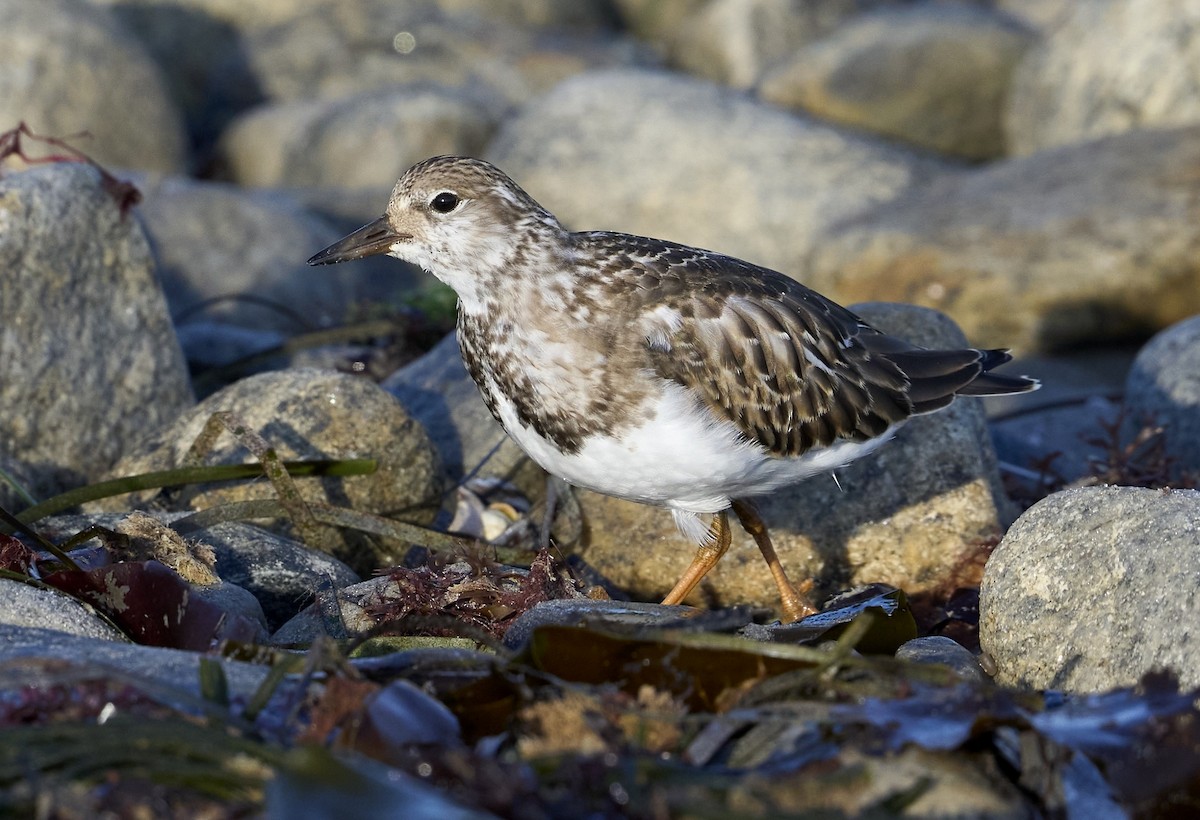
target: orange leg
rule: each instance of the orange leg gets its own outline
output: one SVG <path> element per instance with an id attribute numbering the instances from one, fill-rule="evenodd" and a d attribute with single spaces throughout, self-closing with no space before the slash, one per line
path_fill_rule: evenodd
<path id="1" fill-rule="evenodd" d="M 674 587 L 663 600 L 662 604 L 673 605 L 679 604 L 717 563 L 729 548 L 731 540 L 731 535 L 726 510 L 716 513 L 710 526 L 711 541 L 700 545 L 690 566 Z"/>
<path id="2" fill-rule="evenodd" d="M 754 506 L 745 500 L 735 500 L 732 504 L 732 508 L 744 529 L 752 536 L 759 548 L 776 582 L 781 599 L 783 612 L 788 621 L 795 621 L 819 611 L 812 604 L 809 598 L 813 584 L 811 579 L 806 580 L 798 589 L 788 578 L 771 542 L 766 526 Z"/>

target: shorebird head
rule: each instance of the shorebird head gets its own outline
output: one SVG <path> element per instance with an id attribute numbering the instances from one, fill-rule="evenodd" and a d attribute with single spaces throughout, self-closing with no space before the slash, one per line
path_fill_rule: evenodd
<path id="1" fill-rule="evenodd" d="M 529 249 L 543 246 L 537 236 L 564 231 L 556 219 L 499 169 L 484 161 L 465 157 L 437 156 L 411 167 L 396 184 L 384 215 L 314 255 L 307 263 L 321 265 L 353 260 L 382 253 L 423 267 L 457 291 L 464 304 L 469 304 L 484 283 L 512 266 Z"/>

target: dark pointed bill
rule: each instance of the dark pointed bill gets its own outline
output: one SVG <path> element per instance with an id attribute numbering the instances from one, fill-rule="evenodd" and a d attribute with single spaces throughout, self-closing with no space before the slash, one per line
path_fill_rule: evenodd
<path id="1" fill-rule="evenodd" d="M 320 251 L 308 260 L 308 265 L 323 265 L 355 260 L 373 255 L 387 253 L 391 246 L 396 242 L 410 237 L 395 232 L 390 228 L 385 217 L 380 217 Z"/>

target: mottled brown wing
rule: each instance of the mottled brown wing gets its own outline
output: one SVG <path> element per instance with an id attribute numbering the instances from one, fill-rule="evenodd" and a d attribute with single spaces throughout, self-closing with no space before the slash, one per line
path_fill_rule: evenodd
<path id="1" fill-rule="evenodd" d="M 734 277 L 719 296 L 711 292 L 706 299 L 719 298 L 720 308 L 715 312 L 683 303 L 698 297 L 671 300 L 649 316 L 661 326 L 648 333 L 650 355 L 658 374 L 699 392 L 712 408 L 731 420 L 748 437 L 777 455 L 794 456 L 841 439 L 867 440 L 914 413 L 908 393 L 909 381 L 899 367 L 887 357 L 873 352 L 862 342 L 862 336 L 880 336 L 849 312 L 795 283 L 780 292 L 771 292 L 770 283 L 740 282 Z M 673 321 L 676 314 L 692 318 Z"/>
<path id="2" fill-rule="evenodd" d="M 989 395 L 1024 392 L 1037 388 L 1036 380 L 987 373 L 1011 358 L 1007 351 L 974 349 L 928 350 L 876 331 L 848 310 L 784 275 L 737 259 L 672 243 L 604 232 L 575 234 L 603 277 L 604 287 L 640 312 L 637 328 L 652 366 L 659 375 L 694 390 L 719 414 L 733 422 L 743 434 L 779 456 L 795 456 L 840 439 L 867 440 L 914 414 L 933 412 L 950 404 L 958 394 Z"/>

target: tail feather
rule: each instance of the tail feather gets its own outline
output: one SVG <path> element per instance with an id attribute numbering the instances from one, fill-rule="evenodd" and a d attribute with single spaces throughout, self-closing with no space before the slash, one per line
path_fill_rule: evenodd
<path id="1" fill-rule="evenodd" d="M 915 348 L 885 353 L 904 372 L 909 381 L 908 396 L 916 414 L 929 413 L 947 406 L 958 396 L 984 396 L 1023 393 L 1037 389 L 1039 382 L 1028 377 L 993 374 L 988 371 L 1011 360 L 1009 351 L 1001 349 L 978 350 L 969 348 L 954 350 L 931 350 Z"/>
<path id="2" fill-rule="evenodd" d="M 1038 380 L 1023 376 L 1011 376 L 984 372 L 968 384 L 957 391 L 957 395 L 972 396 L 984 396 L 1014 394 L 1029 392 L 1037 389 L 1041 385 Z"/>
<path id="3" fill-rule="evenodd" d="M 979 372 L 989 369 L 988 364 L 981 359 L 980 352 L 972 349 L 944 350 L 910 349 L 887 355 L 906 373 L 910 380 L 931 379 L 950 375 L 973 369 Z"/>

